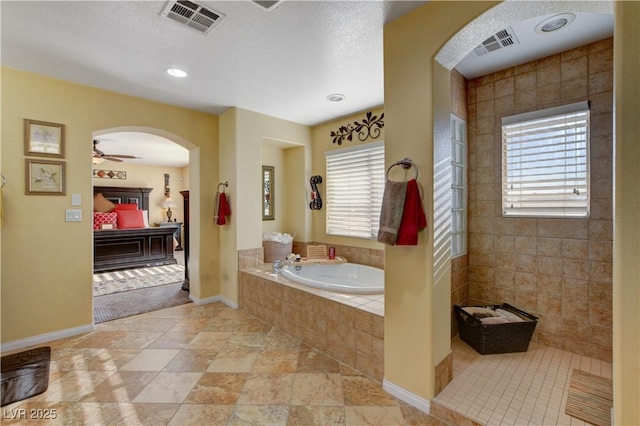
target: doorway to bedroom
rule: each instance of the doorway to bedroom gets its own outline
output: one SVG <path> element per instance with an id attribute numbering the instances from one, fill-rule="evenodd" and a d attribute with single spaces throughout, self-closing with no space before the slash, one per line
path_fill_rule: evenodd
<path id="1" fill-rule="evenodd" d="M 95 132 L 92 149 L 94 208 L 93 230 L 94 272 L 92 280 L 95 324 L 190 302 L 187 269 L 188 258 L 185 254 L 185 214 L 189 188 L 189 150 L 155 129 L 119 128 Z"/>

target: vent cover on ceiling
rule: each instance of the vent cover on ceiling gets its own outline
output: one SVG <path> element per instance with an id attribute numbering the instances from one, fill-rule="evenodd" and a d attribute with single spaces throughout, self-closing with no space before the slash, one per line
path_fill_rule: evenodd
<path id="1" fill-rule="evenodd" d="M 276 6 L 280 4 L 282 0 L 251 0 L 252 3 L 260 7 L 269 11 L 273 10 Z"/>
<path id="2" fill-rule="evenodd" d="M 519 42 L 511 28 L 507 28 L 498 32 L 487 39 L 481 44 L 477 46 L 474 50 L 477 56 L 481 56 L 499 49 L 513 45 L 518 44 Z"/>
<path id="3" fill-rule="evenodd" d="M 174 20 L 183 25 L 206 35 L 225 17 L 225 15 L 194 2 L 186 0 L 170 0 L 160 15 L 165 16 Z"/>

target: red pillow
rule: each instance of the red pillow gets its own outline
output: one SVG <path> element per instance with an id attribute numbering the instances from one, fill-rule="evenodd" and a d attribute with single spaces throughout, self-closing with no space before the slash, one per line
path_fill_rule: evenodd
<path id="1" fill-rule="evenodd" d="M 102 224 L 111 224 L 113 228 L 104 228 L 107 229 L 117 229 L 117 213 L 113 212 L 105 213 L 98 212 L 94 212 L 94 221 L 93 230 L 99 230 L 103 229 Z"/>
<path id="2" fill-rule="evenodd" d="M 117 213 L 117 225 L 118 229 L 144 228 L 143 211 L 139 210 L 119 210 Z"/>
<path id="3" fill-rule="evenodd" d="M 132 210 L 138 210 L 138 208 L 137 204 L 133 203 L 131 204 L 115 204 L 113 211 Z"/>

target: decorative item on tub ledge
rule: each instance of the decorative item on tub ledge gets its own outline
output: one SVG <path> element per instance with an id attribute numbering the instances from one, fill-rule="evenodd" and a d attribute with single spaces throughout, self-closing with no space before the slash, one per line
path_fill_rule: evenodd
<path id="1" fill-rule="evenodd" d="M 310 184 L 312 189 L 311 196 L 312 200 L 309 205 L 312 210 L 320 210 L 322 207 L 322 201 L 317 185 L 318 183 L 322 183 L 322 178 L 319 174 L 310 178 Z"/>
<path id="2" fill-rule="evenodd" d="M 381 133 L 380 129 L 384 127 L 384 113 L 381 114 L 380 117 L 374 116 L 371 111 L 366 113 L 366 117 L 362 122 L 356 121 L 352 124 L 348 124 L 339 128 L 338 131 L 331 131 L 330 136 L 333 137 L 333 143 L 341 145 L 344 140 L 353 141 L 353 133 L 356 132 L 360 141 L 364 141 L 371 137 L 372 138 L 377 138 Z"/>

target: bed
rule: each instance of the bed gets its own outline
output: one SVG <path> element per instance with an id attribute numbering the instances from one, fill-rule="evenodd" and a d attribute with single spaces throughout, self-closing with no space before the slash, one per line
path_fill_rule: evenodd
<path id="1" fill-rule="evenodd" d="M 173 239 L 174 229 L 167 227 L 148 227 L 149 194 L 154 188 L 105 187 L 101 186 L 94 186 L 94 273 L 141 267 L 166 265 L 178 263 L 173 255 Z M 116 206 L 113 210 L 108 208 L 111 203 Z M 139 217 L 147 217 L 141 224 Z"/>

